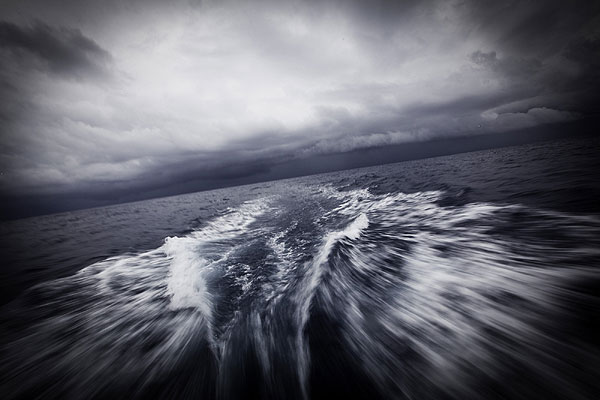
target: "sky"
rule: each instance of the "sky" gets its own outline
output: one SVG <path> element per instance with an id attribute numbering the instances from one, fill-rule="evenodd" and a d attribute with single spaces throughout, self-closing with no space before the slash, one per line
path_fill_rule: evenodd
<path id="1" fill-rule="evenodd" d="M 7 212 L 41 213 L 237 184 L 275 177 L 319 172 L 313 161 L 344 158 L 343 167 L 353 167 L 352 157 L 374 149 L 405 148 L 403 158 L 415 158 L 450 140 L 479 136 L 490 137 L 490 142 L 522 130 L 543 132 L 553 126 L 596 119 L 600 101 L 600 1 L 252 1 L 158 1 L 6 0 L 0 3 L 0 203 Z"/>

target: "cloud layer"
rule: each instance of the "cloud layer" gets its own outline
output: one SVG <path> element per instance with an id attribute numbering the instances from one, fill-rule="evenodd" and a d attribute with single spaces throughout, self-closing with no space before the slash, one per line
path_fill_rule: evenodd
<path id="1" fill-rule="evenodd" d="M 147 2 L 65 2 L 59 9 L 54 1 L 5 2 L 0 8 L 4 21 L 0 22 L 0 127 L 0 191 L 11 196 L 161 187 L 166 182 L 219 174 L 224 181 L 245 171 L 263 170 L 278 162 L 312 156 L 452 136 L 500 132 L 582 118 L 597 112 L 600 50 L 599 7 L 592 2 L 546 2 L 543 6 L 529 2 L 384 2 L 176 2 L 169 5 Z"/>
<path id="2" fill-rule="evenodd" d="M 0 22 L 0 46 L 4 48 L 11 58 L 19 60 L 24 57 L 23 64 L 31 63 L 23 66 L 26 68 L 36 67 L 60 75 L 65 78 L 83 78 L 96 75 L 107 76 L 106 67 L 111 58 L 108 52 L 104 50 L 92 40 L 82 35 L 79 30 L 63 28 L 53 28 L 37 20 L 32 26 L 23 27 L 7 22 Z"/>

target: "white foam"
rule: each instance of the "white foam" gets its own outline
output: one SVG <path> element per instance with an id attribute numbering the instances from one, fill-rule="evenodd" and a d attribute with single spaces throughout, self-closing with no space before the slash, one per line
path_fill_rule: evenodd
<path id="1" fill-rule="evenodd" d="M 362 231 L 367 228 L 369 224 L 369 220 L 366 214 L 362 213 L 341 233 L 350 239 L 355 240 L 359 238 Z"/>
<path id="2" fill-rule="evenodd" d="M 334 245 L 341 239 L 346 238 L 353 240 L 358 239 L 363 230 L 367 228 L 369 224 L 369 220 L 365 213 L 361 213 L 358 217 L 343 230 L 329 233 L 326 237 L 323 244 L 312 263 L 314 273 L 312 275 L 308 289 L 311 291 L 315 289 L 319 282 L 321 275 L 321 266 L 326 263 L 332 250 Z"/>
<path id="3" fill-rule="evenodd" d="M 207 263 L 196 251 L 197 244 L 192 238 L 184 238 L 170 237 L 165 240 L 163 248 L 166 255 L 171 258 L 170 265 L 170 273 L 167 284 L 167 292 L 171 297 L 171 306 L 173 309 L 196 308 L 202 312 L 206 317 L 210 319 L 211 311 L 211 305 L 210 296 L 203 276 L 203 272 Z"/>
<path id="4" fill-rule="evenodd" d="M 353 240 L 358 239 L 363 231 L 369 226 L 369 220 L 366 214 L 362 213 L 344 229 L 340 231 L 335 231 L 328 234 L 314 259 L 308 266 L 307 282 L 301 286 L 298 298 L 299 306 L 297 312 L 298 329 L 296 341 L 296 345 L 298 354 L 298 370 L 303 392 L 303 396 L 307 399 L 307 376 L 310 363 L 309 353 L 304 343 L 303 332 L 309 317 L 312 300 L 321 281 L 324 271 L 323 265 L 326 263 L 334 246 L 340 239 L 347 238 Z"/>
<path id="5" fill-rule="evenodd" d="M 238 236 L 254 222 L 256 218 L 265 212 L 269 207 L 269 198 L 261 198 L 254 200 L 245 202 L 237 209 L 229 209 L 226 214 L 217 218 L 210 222 L 203 228 L 192 233 L 191 236 L 198 240 L 212 241 L 232 238 Z"/>
<path id="6" fill-rule="evenodd" d="M 163 250 L 170 259 L 170 272 L 168 278 L 168 293 L 171 297 L 171 307 L 175 309 L 195 308 L 202 312 L 210 320 L 212 308 L 210 296 L 204 275 L 212 264 L 218 263 L 228 256 L 228 251 L 219 255 L 215 261 L 210 262 L 203 256 L 206 251 L 206 246 L 212 242 L 230 239 L 245 233 L 249 226 L 261 214 L 265 212 L 268 206 L 266 199 L 262 198 L 244 203 L 237 209 L 230 210 L 224 215 L 215 219 L 202 228 L 185 237 L 170 237 L 165 240 Z"/>
<path id="7" fill-rule="evenodd" d="M 426 360 L 428 365 L 435 373 L 415 365 L 415 370 L 431 378 L 432 386 L 448 387 L 470 373 L 473 364 L 492 376 L 498 372 L 495 356 L 499 351 L 558 382 L 566 364 L 552 353 L 558 346 L 539 325 L 549 315 L 560 315 L 564 302 L 580 294 L 569 291 L 569 282 L 583 281 L 597 273 L 593 269 L 570 263 L 583 255 L 599 254 L 584 244 L 598 228 L 598 220 L 532 209 L 519 205 L 472 203 L 455 207 L 442 207 L 436 203 L 442 192 L 423 192 L 408 194 L 398 193 L 365 199 L 350 194 L 336 211 L 338 216 L 365 212 L 378 224 L 372 240 L 385 239 L 375 253 L 366 243 L 359 243 L 347 252 L 355 272 L 369 278 L 370 286 L 356 290 L 355 276 L 340 270 L 331 271 L 333 284 L 323 285 L 320 294 L 333 293 L 324 300 L 342 301 L 348 342 L 363 359 L 367 373 L 390 393 L 412 393 L 397 376 L 403 361 L 383 347 L 378 339 L 383 336 L 408 344 Z M 520 210 L 539 216 L 540 224 L 575 237 L 580 235 L 584 245 L 566 248 L 553 248 L 554 239 L 512 240 L 487 232 L 499 222 L 508 224 L 513 222 L 506 216 Z M 332 234 L 321 250 L 320 260 L 326 262 L 335 240 L 345 231 L 348 238 L 354 238 L 354 229 L 362 226 L 358 218 L 343 231 Z M 496 332 L 518 344 L 512 349 L 504 348 L 490 332 Z M 398 269 L 379 268 L 390 261 L 380 258 L 380 254 L 396 257 Z M 411 246 L 408 252 L 389 244 L 388 239 L 401 241 Z M 555 355 L 577 351 L 566 344 Z M 385 302 L 373 302 L 369 299 L 380 299 L 381 293 L 389 295 Z M 312 277 L 320 283 L 321 274 Z M 335 303 L 331 310 L 341 310 Z M 527 227 L 540 228 L 532 223 Z M 456 390 L 469 390 L 465 386 Z M 529 351 L 522 356 L 519 351 Z"/>

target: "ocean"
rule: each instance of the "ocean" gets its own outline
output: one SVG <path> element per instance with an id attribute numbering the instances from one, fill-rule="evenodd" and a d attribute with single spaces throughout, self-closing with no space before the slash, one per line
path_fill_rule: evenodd
<path id="1" fill-rule="evenodd" d="M 1 289 L 0 328 L 0 393 L 3 399 L 95 398 L 310 399 L 362 398 L 367 399 L 593 399 L 600 393 L 600 157 L 600 141 L 590 137 L 530 144 L 282 180 L 4 222 L 0 224 Z"/>

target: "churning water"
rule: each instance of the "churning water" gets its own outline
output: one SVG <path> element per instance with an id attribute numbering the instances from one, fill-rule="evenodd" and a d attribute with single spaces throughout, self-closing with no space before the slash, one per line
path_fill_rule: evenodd
<path id="1" fill-rule="evenodd" d="M 594 147 L 577 141 L 538 144 L 348 171 L 10 222 L 3 227 L 5 252 L 10 244 L 12 270 L 4 273 L 8 283 L 30 287 L 3 305 L 0 377 L 3 398 L 263 398 L 284 399 L 332 398 L 465 399 L 494 398 L 594 398 L 600 387 L 600 359 L 598 335 L 600 219 L 594 194 L 600 193 L 593 172 L 598 165 Z M 28 235 L 39 246 L 30 253 L 14 243 Z M 60 270 L 60 261 L 80 267 Z M 61 278 L 49 278 L 55 268 Z M 93 251 L 113 253 L 104 258 Z"/>

